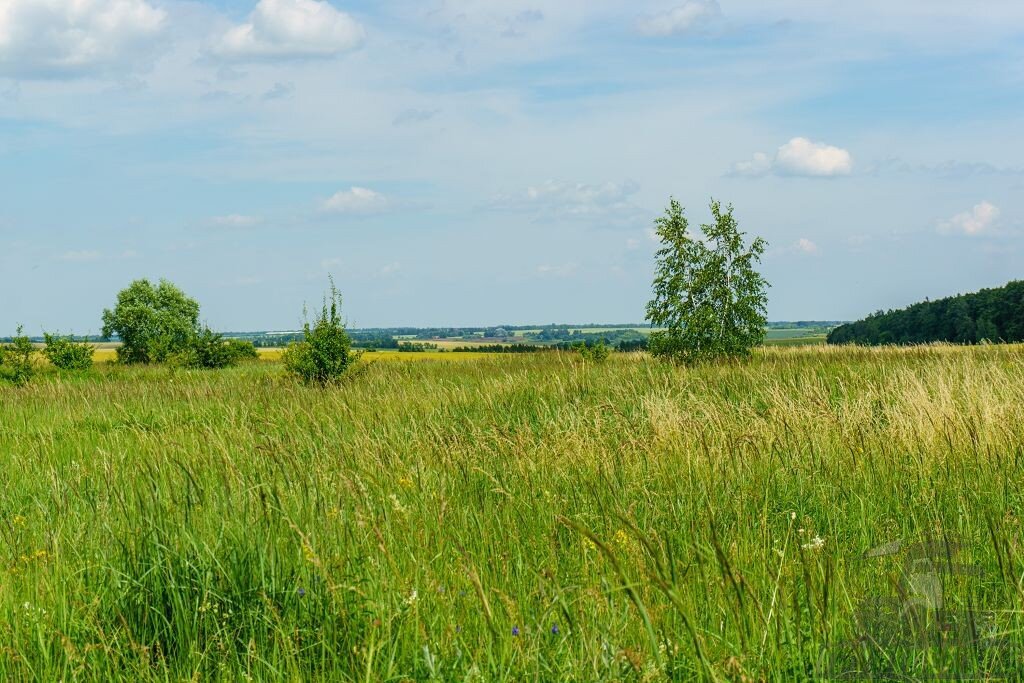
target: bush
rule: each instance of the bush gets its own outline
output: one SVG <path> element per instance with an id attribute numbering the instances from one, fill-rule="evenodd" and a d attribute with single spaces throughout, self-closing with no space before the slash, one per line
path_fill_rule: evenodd
<path id="1" fill-rule="evenodd" d="M 27 384 L 33 376 L 35 369 L 32 357 L 34 352 L 34 348 L 29 338 L 23 334 L 23 328 L 18 326 L 16 335 L 11 343 L 0 345 L 0 377 L 19 386 Z"/>
<path id="2" fill-rule="evenodd" d="M 589 362 L 602 363 L 608 359 L 610 351 L 608 346 L 602 341 L 592 345 L 588 345 L 584 342 L 580 342 L 574 347 L 584 360 Z"/>
<path id="3" fill-rule="evenodd" d="M 287 370 L 307 382 L 324 385 L 340 378 L 357 358 L 351 352 L 351 342 L 341 318 L 341 297 L 332 280 L 329 295 L 325 296 L 321 312 L 312 325 L 307 318 L 304 324 L 304 340 L 290 344 L 284 352 L 283 359 Z"/>
<path id="4" fill-rule="evenodd" d="M 176 353 L 171 357 L 174 364 L 180 367 L 203 369 L 220 369 L 236 365 L 244 359 L 257 358 L 256 347 L 250 342 L 234 339 L 224 340 L 222 335 L 214 332 L 206 327 L 190 340 L 186 348 Z"/>
<path id="5" fill-rule="evenodd" d="M 44 333 L 45 345 L 42 353 L 54 367 L 64 370 L 82 371 L 90 369 L 92 365 L 93 347 L 88 344 L 74 342 L 71 337 L 64 337 Z"/>
<path id="6" fill-rule="evenodd" d="M 224 342 L 236 362 L 240 362 L 246 360 L 254 360 L 258 359 L 258 353 L 255 346 L 251 341 L 239 339 L 229 339 Z"/>

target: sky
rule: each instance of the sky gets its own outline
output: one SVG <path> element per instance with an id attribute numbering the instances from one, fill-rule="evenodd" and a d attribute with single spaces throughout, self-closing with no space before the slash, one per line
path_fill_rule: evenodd
<path id="1" fill-rule="evenodd" d="M 23 324 L 27 332 L 98 333 L 101 313 L 134 278 L 168 278 L 201 303 L 204 323 L 223 331 L 295 329 L 334 277 L 350 326 L 420 326 L 642 321 L 657 248 L 651 225 L 673 196 L 683 203 L 693 228 L 708 220 L 710 199 L 733 204 L 741 230 L 770 242 L 761 267 L 770 284 L 769 320 L 855 319 L 877 310 L 1000 284 L 1024 276 L 1024 5 L 1013 1 L 884 0 L 366 0 L 0 0 L 0 336 Z"/>

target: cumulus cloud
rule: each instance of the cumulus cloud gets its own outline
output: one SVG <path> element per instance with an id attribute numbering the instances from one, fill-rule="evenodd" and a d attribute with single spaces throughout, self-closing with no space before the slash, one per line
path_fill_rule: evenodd
<path id="1" fill-rule="evenodd" d="M 591 184 L 550 181 L 527 188 L 517 193 L 498 197 L 493 206 L 503 210 L 528 212 L 550 217 L 589 219 L 627 218 L 637 214 L 639 210 L 629 199 L 640 187 L 632 181 Z"/>
<path id="2" fill-rule="evenodd" d="M 143 0 L 0 0 L 0 74 L 15 77 L 74 77 L 106 72 L 125 72 L 147 63 L 157 37 L 165 27 L 167 13 Z"/>
<path id="3" fill-rule="evenodd" d="M 843 148 L 809 140 L 803 137 L 796 137 L 778 148 L 773 158 L 762 152 L 755 153 L 750 160 L 738 162 L 732 167 L 732 174 L 737 176 L 760 177 L 771 174 L 780 176 L 823 177 L 834 177 L 848 175 L 852 172 L 853 162 L 851 154 Z"/>
<path id="4" fill-rule="evenodd" d="M 347 190 L 339 191 L 323 202 L 323 210 L 335 213 L 362 214 L 380 213 L 390 208 L 390 203 L 386 196 L 371 189 L 353 186 Z"/>
<path id="5" fill-rule="evenodd" d="M 354 49 L 362 44 L 365 34 L 364 27 L 350 15 L 338 10 L 325 0 L 260 0 L 245 23 L 232 27 L 210 48 L 213 54 L 227 59 L 250 60 L 281 58 L 320 58 L 331 57 Z"/>
<path id="6" fill-rule="evenodd" d="M 959 213 L 948 220 L 939 223 L 939 231 L 948 234 L 954 233 L 975 236 L 989 232 L 1000 216 L 1000 208 L 987 201 L 983 201 L 973 206 L 971 210 Z"/>
<path id="7" fill-rule="evenodd" d="M 685 34 L 717 18 L 722 14 L 717 0 L 688 0 L 682 4 L 663 13 L 641 18 L 637 23 L 637 29 L 641 34 L 654 37 L 665 37 Z"/>

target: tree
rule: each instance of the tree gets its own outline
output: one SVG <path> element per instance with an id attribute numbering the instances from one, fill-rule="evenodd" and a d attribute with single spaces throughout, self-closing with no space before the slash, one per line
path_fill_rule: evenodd
<path id="1" fill-rule="evenodd" d="M 119 293 L 117 303 L 113 310 L 104 310 L 102 335 L 107 339 L 115 334 L 121 339 L 122 345 L 118 350 L 118 361 L 125 363 L 140 363 L 163 362 L 172 354 L 179 353 L 187 349 L 190 342 L 198 333 L 199 304 L 171 283 L 163 279 L 155 286 L 146 279 L 133 281 L 130 286 Z"/>
<path id="2" fill-rule="evenodd" d="M 652 355 L 690 364 L 718 358 L 731 358 L 749 355 L 750 349 L 764 341 L 768 283 L 755 268 L 767 245 L 763 239 L 757 238 L 747 245 L 734 217 L 731 204 L 723 211 L 720 202 L 711 200 L 712 223 L 701 226 L 704 240 L 691 238 L 682 205 L 672 197 L 664 215 L 655 220 L 656 232 L 662 244 L 656 255 L 656 274 L 653 284 L 653 297 L 647 306 L 647 321 L 666 329 L 652 333 L 649 344 Z"/>
<path id="3" fill-rule="evenodd" d="M 284 354 L 283 359 L 288 370 L 307 382 L 324 385 L 336 380 L 342 376 L 356 359 L 351 352 L 351 342 L 341 317 L 341 297 L 332 280 L 330 286 L 329 294 L 324 297 L 321 313 L 312 324 L 306 319 L 304 323 L 304 340 L 289 345 Z"/>

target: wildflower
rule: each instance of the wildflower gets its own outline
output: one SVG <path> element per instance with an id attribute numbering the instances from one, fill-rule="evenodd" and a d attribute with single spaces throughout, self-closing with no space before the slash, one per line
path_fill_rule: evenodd
<path id="1" fill-rule="evenodd" d="M 520 634 L 520 630 L 518 626 L 513 626 L 511 632 L 513 637 L 518 637 Z"/>
<path id="2" fill-rule="evenodd" d="M 304 597 L 306 592 L 304 588 L 300 587 L 297 590 L 297 594 L 300 598 Z"/>
<path id="3" fill-rule="evenodd" d="M 551 633 L 554 635 L 558 635 L 560 632 L 559 625 L 558 627 L 557 623 L 552 625 L 551 629 Z"/>
<path id="4" fill-rule="evenodd" d="M 410 607 L 414 605 L 418 599 L 418 593 L 416 589 L 413 589 L 408 596 L 404 601 L 405 605 Z"/>
<path id="5" fill-rule="evenodd" d="M 806 550 L 811 550 L 816 551 L 821 549 L 825 544 L 825 540 L 818 536 L 816 536 L 808 542 L 802 545 L 801 547 Z"/>
<path id="6" fill-rule="evenodd" d="M 393 492 L 389 497 L 391 501 L 393 509 L 397 512 L 401 514 L 406 514 L 406 509 L 405 507 Z"/>
<path id="7" fill-rule="evenodd" d="M 413 481 L 407 477 L 403 477 L 398 480 L 398 484 L 403 488 L 407 489 L 411 489 L 413 486 Z"/>

